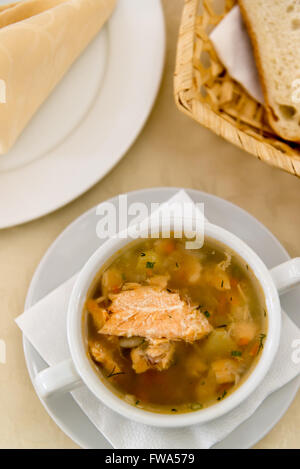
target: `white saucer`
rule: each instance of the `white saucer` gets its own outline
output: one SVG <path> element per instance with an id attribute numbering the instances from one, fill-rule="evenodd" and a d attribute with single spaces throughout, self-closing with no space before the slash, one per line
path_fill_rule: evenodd
<path id="1" fill-rule="evenodd" d="M 165 33 L 163 13 L 160 0 L 149 0 L 145 2 L 138 0 L 118 0 L 117 6 L 110 20 L 74 65 L 34 117 L 9 153 L 0 157 L 0 229 L 26 222 L 46 214 L 63 206 L 86 191 L 102 178 L 121 159 L 140 132 L 150 112 L 158 91 L 163 69 L 165 50 Z M 11 2 L 8 0 L 0 0 L 0 5 Z"/>
<path id="2" fill-rule="evenodd" d="M 96 216 L 95 209 L 91 209 L 70 225 L 53 244 L 45 255 L 36 271 L 30 286 L 26 302 L 26 308 L 31 306 L 78 271 L 89 257 L 103 241 L 99 240 L 96 236 L 96 225 L 100 218 Z M 270 268 L 289 259 L 289 255 L 274 236 L 258 221 L 240 208 L 220 198 L 194 190 L 186 190 L 195 202 L 205 202 L 205 214 L 210 221 L 230 230 L 251 246 L 262 258 L 266 264 Z M 245 422 L 225 439 L 214 448 L 250 448 L 268 433 L 284 414 L 294 398 L 299 387 L 299 378 L 267 398 L 254 415 Z M 69 394 L 49 401 L 42 402 L 49 414 L 61 429 L 82 448 L 112 448 L 109 444 L 93 425 L 72 398 Z M 128 203 L 143 202 L 150 206 L 151 202 L 163 202 L 169 199 L 178 189 L 172 188 L 157 188 L 128 193 Z M 31 379 L 47 365 L 24 337 L 24 351 L 29 372 Z M 298 312 L 300 300 L 300 287 L 282 299 L 284 309 L 300 327 L 300 320 Z M 109 201 L 117 205 L 118 199 L 114 198 Z"/>

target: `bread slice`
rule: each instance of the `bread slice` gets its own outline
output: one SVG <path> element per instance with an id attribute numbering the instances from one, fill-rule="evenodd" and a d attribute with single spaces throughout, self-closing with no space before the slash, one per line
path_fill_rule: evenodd
<path id="1" fill-rule="evenodd" d="M 245 22 L 251 38 L 262 84 L 268 116 L 269 123 L 275 132 L 284 139 L 291 141 L 300 142 L 300 10 L 300 0 L 238 0 Z"/>
<path id="2" fill-rule="evenodd" d="M 35 113 L 86 47 L 99 31 L 111 14 L 116 4 L 116 0 L 24 0 L 0 9 L 0 155 L 5 153 L 12 147 L 16 140 Z"/>

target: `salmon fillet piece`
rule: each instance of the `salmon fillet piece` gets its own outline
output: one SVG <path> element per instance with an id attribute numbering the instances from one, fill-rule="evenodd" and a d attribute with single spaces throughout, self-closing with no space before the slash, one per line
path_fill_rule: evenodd
<path id="1" fill-rule="evenodd" d="M 132 336 L 138 336 L 153 339 L 157 339 L 166 338 L 170 340 L 181 340 L 192 342 L 203 338 L 211 332 L 212 327 L 204 315 L 199 311 L 191 307 L 184 301 L 180 297 L 178 293 L 173 293 L 150 286 L 142 286 L 138 289 L 123 291 L 111 297 L 112 302 L 109 308 L 110 316 L 104 325 L 98 332 L 102 334 L 131 337 Z"/>
<path id="2" fill-rule="evenodd" d="M 171 342 L 166 339 L 153 339 L 148 345 L 144 346 L 144 344 L 132 349 L 131 353 L 132 367 L 137 374 L 142 373 L 150 369 L 156 369 L 160 371 L 168 369 L 172 364 L 175 351 L 175 345 Z"/>
<path id="3" fill-rule="evenodd" d="M 132 367 L 136 373 L 143 373 L 150 369 L 155 369 L 159 371 L 167 370 L 172 364 L 175 351 L 175 345 L 171 342 L 166 339 L 153 339 L 147 346 L 141 345 L 131 350 L 130 356 L 132 363 Z"/>
<path id="4" fill-rule="evenodd" d="M 100 341 L 92 340 L 89 341 L 89 350 L 92 357 L 96 362 L 101 364 L 106 371 L 113 374 L 122 372 L 121 362 L 119 356 L 119 340 L 115 337 L 107 337 Z"/>

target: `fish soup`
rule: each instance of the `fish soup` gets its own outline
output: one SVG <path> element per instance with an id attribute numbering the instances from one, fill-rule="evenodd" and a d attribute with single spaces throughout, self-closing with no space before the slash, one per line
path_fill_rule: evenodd
<path id="1" fill-rule="evenodd" d="M 116 394 L 131 404 L 146 410 L 163 413 L 179 413 L 196 411 L 223 400 L 245 380 L 257 362 L 262 350 L 267 331 L 267 314 L 262 290 L 252 271 L 238 255 L 215 241 L 207 238 L 202 249 L 190 250 L 185 249 L 185 239 L 141 239 L 132 243 L 119 253 L 97 276 L 89 293 L 84 310 L 85 334 L 89 356 L 99 375 Z"/>

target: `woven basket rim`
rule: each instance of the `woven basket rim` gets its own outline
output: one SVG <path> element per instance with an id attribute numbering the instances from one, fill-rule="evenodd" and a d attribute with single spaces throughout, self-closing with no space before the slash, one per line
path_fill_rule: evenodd
<path id="1" fill-rule="evenodd" d="M 261 160 L 270 165 L 277 167 L 294 175 L 300 177 L 300 154 L 295 151 L 289 155 L 278 149 L 267 140 L 260 140 L 247 133 L 219 114 L 206 103 L 200 101 L 193 97 L 193 91 L 195 90 L 194 77 L 194 69 L 193 64 L 196 22 L 198 9 L 201 0 L 185 0 L 181 20 L 177 47 L 176 64 L 174 76 L 174 94 L 175 102 L 179 110 L 217 134 Z M 195 109 L 197 109 L 197 117 L 195 114 Z"/>

